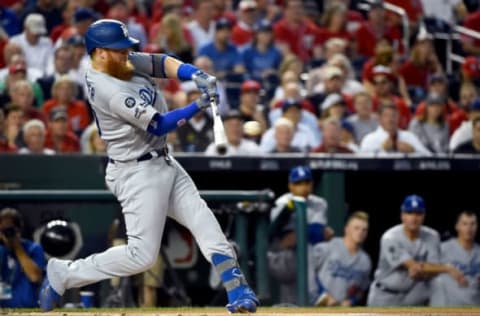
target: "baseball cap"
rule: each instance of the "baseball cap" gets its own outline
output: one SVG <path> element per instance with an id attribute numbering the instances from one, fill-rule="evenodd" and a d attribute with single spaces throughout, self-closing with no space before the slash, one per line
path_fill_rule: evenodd
<path id="1" fill-rule="evenodd" d="M 301 102 L 299 100 L 295 99 L 288 99 L 284 101 L 282 105 L 282 111 L 284 112 L 289 108 L 293 106 L 295 106 L 300 109 L 302 108 Z"/>
<path id="2" fill-rule="evenodd" d="M 259 83 L 257 81 L 253 80 L 248 80 L 244 82 L 243 82 L 241 86 L 241 91 L 244 92 L 249 91 L 253 91 L 257 92 L 260 91 L 261 87 Z"/>
<path id="3" fill-rule="evenodd" d="M 323 74 L 325 79 L 331 79 L 335 77 L 341 77 L 343 76 L 343 72 L 339 67 L 333 66 L 329 66 L 325 69 Z"/>
<path id="4" fill-rule="evenodd" d="M 473 78 L 480 78 L 480 61 L 477 57 L 473 56 L 468 56 L 464 59 L 464 63 L 462 65 L 462 69 L 463 71 L 468 77 Z"/>
<path id="5" fill-rule="evenodd" d="M 336 93 L 331 93 L 333 94 L 329 94 L 322 103 L 321 106 L 322 111 L 326 111 L 327 110 L 331 107 L 338 104 L 344 104 L 344 100 L 342 96 L 340 94 Z"/>
<path id="6" fill-rule="evenodd" d="M 382 75 L 387 77 L 389 80 L 394 81 L 395 81 L 396 77 L 392 72 L 390 68 L 383 65 L 378 65 L 374 67 L 372 71 L 372 80 L 375 76 L 380 75 Z"/>
<path id="7" fill-rule="evenodd" d="M 66 41 L 67 45 L 78 46 L 85 46 L 85 40 L 83 36 L 79 34 L 75 34 L 67 38 Z"/>
<path id="8" fill-rule="evenodd" d="M 76 10 L 73 17 L 74 22 L 77 23 L 87 20 L 96 20 L 100 18 L 99 14 L 97 12 L 90 8 L 86 7 L 81 7 L 77 9 Z"/>
<path id="9" fill-rule="evenodd" d="M 12 63 L 8 68 L 9 74 L 14 74 L 18 72 L 25 72 L 26 74 L 27 68 L 26 70 L 26 65 L 22 62 Z"/>
<path id="10" fill-rule="evenodd" d="M 273 27 L 271 23 L 267 20 L 262 20 L 255 25 L 255 29 L 257 32 L 266 31 L 272 31 Z"/>
<path id="11" fill-rule="evenodd" d="M 470 107 L 470 111 L 480 111 L 480 98 L 476 98 L 473 102 Z"/>
<path id="12" fill-rule="evenodd" d="M 446 103 L 446 98 L 436 93 L 430 93 L 427 97 L 425 103 L 428 105 L 445 105 Z"/>
<path id="13" fill-rule="evenodd" d="M 429 84 L 432 84 L 438 82 L 442 82 L 446 83 L 447 82 L 447 78 L 442 74 L 437 73 L 432 75 L 431 75 L 428 80 Z"/>
<path id="14" fill-rule="evenodd" d="M 348 121 L 349 120 L 344 119 L 342 120 L 341 121 L 341 128 L 348 131 L 349 133 L 354 134 L 354 128 L 353 124 Z"/>
<path id="15" fill-rule="evenodd" d="M 310 168 L 306 166 L 294 166 L 290 171 L 288 179 L 290 183 L 294 183 L 302 181 L 313 181 L 313 176 Z"/>
<path id="16" fill-rule="evenodd" d="M 228 28 L 231 29 L 232 27 L 232 22 L 228 19 L 223 17 L 218 20 L 217 20 L 215 25 L 216 27 L 216 29 Z"/>
<path id="17" fill-rule="evenodd" d="M 417 195 L 413 194 L 414 195 L 410 195 L 406 196 L 401 206 L 401 210 L 402 212 L 413 213 L 425 213 L 426 209 L 425 207 L 425 203 L 423 198 Z"/>
<path id="18" fill-rule="evenodd" d="M 51 121 L 55 121 L 62 118 L 65 119 L 69 118 L 68 117 L 66 109 L 62 106 L 57 106 L 52 109 L 49 114 L 49 120 Z"/>
<path id="19" fill-rule="evenodd" d="M 248 10 L 255 9 L 257 8 L 257 4 L 256 1 L 252 0 L 241 0 L 239 4 L 239 9 L 242 10 Z"/>
<path id="20" fill-rule="evenodd" d="M 25 29 L 27 29 L 32 33 L 38 35 L 43 35 L 47 34 L 47 31 L 45 19 L 42 14 L 34 13 L 30 13 L 26 18 L 24 24 Z"/>

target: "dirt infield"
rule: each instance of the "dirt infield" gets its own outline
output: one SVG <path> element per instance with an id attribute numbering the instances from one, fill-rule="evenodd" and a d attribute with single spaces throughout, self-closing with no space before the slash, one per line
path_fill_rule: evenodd
<path id="1" fill-rule="evenodd" d="M 256 316 L 284 316 L 288 315 L 295 316 L 311 315 L 322 316 L 336 316 L 340 315 L 351 316 L 454 316 L 480 316 L 480 307 L 476 308 L 381 308 L 284 308 L 264 307 L 257 311 Z M 25 316 L 211 316 L 230 315 L 224 308 L 159 308 L 146 310 L 138 309 L 101 309 L 79 310 L 71 310 L 65 309 L 47 313 L 43 313 L 38 311 L 4 310 L 0 311 L 0 315 Z"/>

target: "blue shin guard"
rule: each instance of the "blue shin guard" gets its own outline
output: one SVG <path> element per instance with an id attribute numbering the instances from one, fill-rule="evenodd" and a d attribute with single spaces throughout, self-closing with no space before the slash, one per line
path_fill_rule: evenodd
<path id="1" fill-rule="evenodd" d="M 228 256 L 220 254 L 214 254 L 212 257 L 212 262 L 221 278 L 223 284 L 226 289 L 229 303 L 226 306 L 227 310 L 232 313 L 254 313 L 260 302 L 253 291 L 249 286 L 239 268 L 236 260 Z"/>

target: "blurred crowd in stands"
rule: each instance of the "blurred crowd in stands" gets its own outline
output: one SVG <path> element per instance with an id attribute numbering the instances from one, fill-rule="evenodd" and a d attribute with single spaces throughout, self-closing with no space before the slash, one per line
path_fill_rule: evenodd
<path id="1" fill-rule="evenodd" d="M 444 154 L 480 154 L 480 99 L 478 93 L 480 72 L 480 11 L 478 1 L 447 0 L 363 0 L 112 0 L 0 0 L 0 152 L 27 154 L 104 153 L 107 147 L 99 135 L 85 95 L 83 75 L 89 64 L 83 37 L 88 26 L 99 18 L 113 18 L 125 23 L 131 36 L 140 40 L 139 52 L 171 54 L 216 76 L 220 93 L 220 110 L 223 115 L 228 142 L 227 155 L 256 155 L 270 153 L 330 153 L 387 155 L 391 153 L 409 153 L 426 156 Z M 172 152 L 217 154 L 213 145 L 212 119 L 209 112 L 199 114 L 167 137 Z M 200 92 L 191 83 L 159 78 L 158 85 L 162 88 L 170 108 L 182 107 L 198 97 Z M 468 29 L 461 34 L 457 30 L 459 26 Z"/>

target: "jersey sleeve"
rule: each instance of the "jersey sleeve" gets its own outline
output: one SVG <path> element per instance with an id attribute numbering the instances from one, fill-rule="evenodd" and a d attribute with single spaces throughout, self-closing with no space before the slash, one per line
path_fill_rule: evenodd
<path id="1" fill-rule="evenodd" d="M 148 74 L 150 76 L 157 78 L 162 78 L 166 77 L 163 64 L 165 58 L 168 56 L 164 54 L 152 54 L 137 52 L 133 52 L 129 54 L 129 60 L 134 66 L 136 71 Z"/>
<path id="2" fill-rule="evenodd" d="M 317 244 L 312 248 L 313 260 L 315 267 L 313 267 L 317 270 L 319 270 L 329 256 L 330 252 L 330 242 L 322 242 Z"/>
<path id="3" fill-rule="evenodd" d="M 433 263 L 439 263 L 441 262 L 440 255 L 440 248 L 441 246 L 439 238 L 436 235 L 429 240 L 429 249 L 427 257 L 427 261 Z"/>
<path id="4" fill-rule="evenodd" d="M 412 259 L 411 256 L 401 244 L 401 243 L 393 238 L 388 237 L 386 238 L 382 238 L 381 243 L 381 251 L 383 256 L 392 268 L 397 268 L 401 265 L 408 260 Z"/>
<path id="5" fill-rule="evenodd" d="M 151 121 L 153 117 L 157 112 L 152 106 L 148 105 L 143 105 L 144 101 L 136 96 L 124 93 L 117 93 L 110 99 L 109 106 L 111 111 L 118 116 L 134 126 L 143 130 L 147 130 L 147 128 Z"/>

